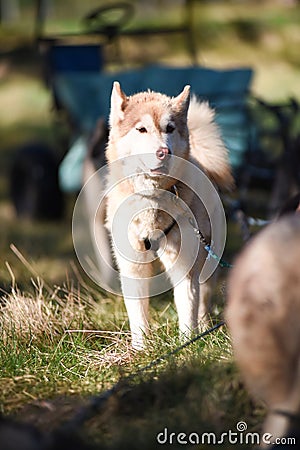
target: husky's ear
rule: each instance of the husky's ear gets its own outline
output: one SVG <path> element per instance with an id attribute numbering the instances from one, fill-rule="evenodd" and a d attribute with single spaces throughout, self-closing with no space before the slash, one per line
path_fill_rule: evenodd
<path id="1" fill-rule="evenodd" d="M 115 81 L 113 85 L 113 87 L 111 97 L 111 105 L 110 116 L 109 121 L 111 127 L 124 119 L 124 112 L 128 99 L 126 95 L 122 90 L 119 82 Z"/>
<path id="2" fill-rule="evenodd" d="M 189 108 L 190 98 L 190 85 L 186 85 L 181 93 L 173 99 L 173 104 L 176 111 L 183 114 L 187 114 L 188 108 Z"/>

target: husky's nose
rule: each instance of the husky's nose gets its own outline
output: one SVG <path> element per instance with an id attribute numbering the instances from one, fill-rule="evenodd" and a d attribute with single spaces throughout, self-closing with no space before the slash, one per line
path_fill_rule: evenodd
<path id="1" fill-rule="evenodd" d="M 170 151 L 169 148 L 165 147 L 161 147 L 156 151 L 156 155 L 159 160 L 163 160 L 169 153 L 170 155 Z"/>

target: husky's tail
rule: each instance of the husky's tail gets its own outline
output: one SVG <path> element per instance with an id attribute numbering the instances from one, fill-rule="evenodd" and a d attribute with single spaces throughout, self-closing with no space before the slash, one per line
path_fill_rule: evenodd
<path id="1" fill-rule="evenodd" d="M 215 114 L 214 110 L 210 108 L 207 102 L 199 102 L 194 95 L 190 103 L 188 114 L 188 124 L 190 139 L 191 156 L 197 160 L 205 172 L 220 189 L 231 190 L 234 186 L 234 181 L 229 163 L 228 152 L 223 142 L 219 128 L 215 121 Z"/>

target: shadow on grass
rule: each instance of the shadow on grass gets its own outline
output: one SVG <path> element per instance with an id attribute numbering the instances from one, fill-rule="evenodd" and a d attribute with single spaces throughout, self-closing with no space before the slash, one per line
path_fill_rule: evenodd
<path id="1" fill-rule="evenodd" d="M 151 374 L 139 380 L 137 384 L 125 384 L 119 392 L 108 399 L 100 411 L 95 410 L 92 418 L 83 426 L 70 427 L 75 416 L 84 412 L 91 399 L 73 396 L 58 397 L 48 401 L 35 402 L 24 407 L 16 417 L 27 423 L 36 425 L 39 430 L 55 432 L 58 428 L 68 436 L 78 432 L 89 443 L 100 449 L 120 450 L 124 449 L 144 449 L 167 448 L 178 449 L 182 448 L 182 440 L 185 440 L 185 448 L 193 448 L 195 443 L 202 444 L 201 448 L 210 448 L 212 444 L 218 445 L 213 439 L 219 439 L 222 433 L 231 430 L 236 433 L 236 424 L 242 420 L 248 424 L 248 431 L 258 432 L 257 421 L 263 417 L 263 409 L 254 405 L 245 393 L 234 366 L 231 362 L 221 364 L 216 361 L 199 364 L 199 360 L 191 360 L 180 367 L 175 363 L 170 362 L 166 371 L 157 378 Z M 222 447 L 228 448 L 229 444 L 225 437 Z M 239 448 L 252 448 L 240 442 Z"/>

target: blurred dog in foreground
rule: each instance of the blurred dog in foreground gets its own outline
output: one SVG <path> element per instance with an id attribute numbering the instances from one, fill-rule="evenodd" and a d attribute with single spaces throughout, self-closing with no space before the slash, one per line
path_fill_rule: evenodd
<path id="1" fill-rule="evenodd" d="M 277 222 L 270 225 L 252 239 L 237 259 L 229 278 L 228 289 L 228 303 L 226 313 L 226 319 L 232 338 L 234 353 L 246 384 L 252 394 L 261 399 L 267 404 L 268 414 L 263 427 L 265 433 L 270 433 L 274 438 L 288 435 L 292 436 L 299 424 L 300 402 L 300 214 L 284 216 Z"/>

